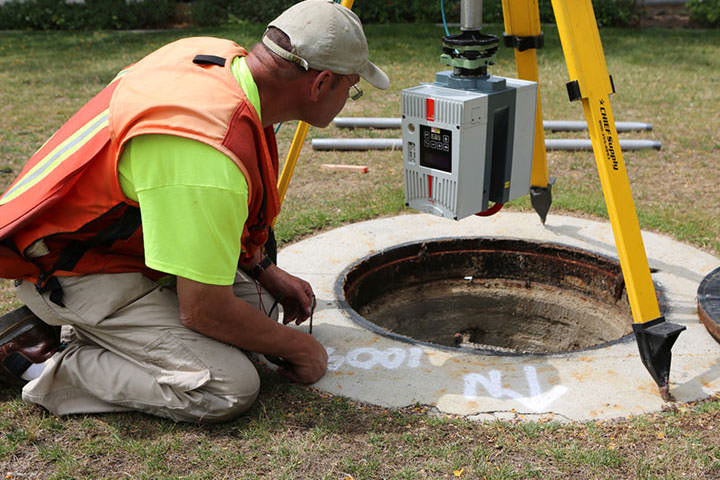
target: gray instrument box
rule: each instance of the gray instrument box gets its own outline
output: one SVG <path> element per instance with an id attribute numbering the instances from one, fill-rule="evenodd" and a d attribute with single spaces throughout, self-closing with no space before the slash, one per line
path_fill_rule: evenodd
<path id="1" fill-rule="evenodd" d="M 438 72 L 435 83 L 408 88 L 402 91 L 402 131 L 406 204 L 410 207 L 425 212 L 457 220 L 488 209 L 488 202 L 504 203 L 529 193 L 533 151 L 537 88 L 535 82 L 492 76 L 481 78 L 456 77 L 448 72 Z"/>

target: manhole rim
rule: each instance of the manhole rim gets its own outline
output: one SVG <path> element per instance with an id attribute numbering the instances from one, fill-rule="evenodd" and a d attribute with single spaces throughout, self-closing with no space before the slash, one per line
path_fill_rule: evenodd
<path id="1" fill-rule="evenodd" d="M 697 305 L 699 318 L 710 335 L 718 342 L 720 342 L 720 311 L 716 306 L 710 302 L 717 300 L 717 296 L 708 290 L 719 285 L 720 285 L 720 267 L 717 267 L 704 276 L 697 289 Z"/>
<path id="2" fill-rule="evenodd" d="M 414 245 L 431 242 L 480 240 L 489 241 L 517 241 L 537 245 L 550 245 L 601 258 L 609 262 L 620 265 L 617 258 L 561 242 L 553 242 L 530 240 L 517 237 L 503 236 L 481 236 L 447 236 L 427 238 L 405 242 L 371 252 L 364 256 L 350 263 L 337 277 L 333 289 L 339 310 L 349 318 L 353 323 L 370 332 L 392 340 L 399 341 L 408 344 L 449 352 L 471 354 L 481 356 L 505 357 L 542 358 L 567 358 L 581 355 L 588 352 L 608 348 L 617 345 L 635 343 L 635 336 L 632 331 L 624 336 L 613 340 L 571 351 L 553 352 L 535 352 L 503 351 L 477 348 L 453 347 L 421 340 L 393 332 L 377 325 L 361 315 L 350 305 L 345 296 L 344 287 L 348 274 L 359 265 L 374 257 L 399 249 Z M 655 286 L 658 294 L 662 298 L 661 287 L 656 282 Z"/>
<path id="3" fill-rule="evenodd" d="M 442 414 L 459 415 L 475 421 L 511 418 L 530 421 L 550 417 L 582 422 L 613 419 L 662 410 L 664 402 L 657 393 L 657 387 L 638 357 L 636 343 L 627 343 L 564 358 L 472 355 L 460 351 L 452 352 L 407 343 L 384 337 L 359 326 L 340 310 L 334 288 L 336 280 L 346 266 L 365 256 L 399 244 L 437 237 L 511 237 L 572 246 L 617 259 L 617 252 L 610 223 L 602 219 L 549 214 L 546 225 L 541 225 L 535 212 L 506 211 L 489 218 L 473 217 L 457 222 L 426 214 L 398 214 L 344 225 L 288 245 L 279 251 L 279 259 L 288 272 L 310 281 L 318 298 L 313 333 L 329 352 L 333 367 L 316 385 L 317 390 L 390 409 L 418 404 L 431 405 Z M 698 320 L 696 308 L 688 308 L 687 299 L 694 303 L 699 280 L 710 270 L 720 265 L 720 258 L 665 235 L 642 231 L 654 282 L 662 286 L 666 302 L 666 321 L 687 324 L 688 330 L 674 346 L 671 385 L 678 401 L 689 402 L 705 398 L 720 389 L 720 381 L 713 374 L 718 355 L 717 344 Z M 387 367 L 378 360 L 397 360 L 404 355 L 405 361 L 397 367 Z M 506 387 L 524 395 L 522 401 L 506 393 Z M 470 396 L 466 395 L 465 380 L 472 382 Z M 421 355 L 418 364 L 409 364 L 414 355 Z M 362 366 L 351 364 L 349 360 L 365 362 Z M 528 389 L 536 381 L 540 389 Z"/>

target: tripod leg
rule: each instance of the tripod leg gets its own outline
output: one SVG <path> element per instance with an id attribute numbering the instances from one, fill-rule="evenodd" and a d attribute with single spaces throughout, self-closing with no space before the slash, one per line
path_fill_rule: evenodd
<path id="1" fill-rule="evenodd" d="M 669 399 L 669 375 L 671 356 L 670 350 L 678 335 L 686 327 L 669 323 L 661 316 L 630 188 L 629 181 L 618 138 L 609 98 L 614 89 L 607 67 L 593 10 L 591 0 L 551 0 L 571 81 L 567 84 L 571 100 L 582 100 L 597 166 L 621 264 L 634 321 L 633 325 L 642 361 L 658 385 L 663 398 Z"/>
<path id="2" fill-rule="evenodd" d="M 517 72 L 520 79 L 538 82 L 537 49 L 542 47 L 542 36 L 538 4 L 537 0 L 502 0 L 506 45 L 514 47 Z M 548 173 L 541 105 L 540 86 L 538 85 L 534 144 L 531 177 L 531 202 L 535 210 L 544 224 L 552 202 L 551 190 L 554 179 L 549 178 Z"/>

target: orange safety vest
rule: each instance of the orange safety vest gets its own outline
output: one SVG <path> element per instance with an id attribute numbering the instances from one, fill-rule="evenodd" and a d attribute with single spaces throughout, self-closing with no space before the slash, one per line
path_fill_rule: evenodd
<path id="1" fill-rule="evenodd" d="M 269 227 L 279 212 L 277 185 L 278 158 L 274 133 L 271 127 L 263 129 L 253 108 L 229 68 L 233 58 L 248 55 L 245 50 L 231 41 L 213 38 L 188 38 L 166 45 L 125 70 L 60 128 L 31 158 L 17 178 L 0 199 L 0 277 L 31 280 L 42 290 L 54 276 L 70 276 L 97 273 L 142 272 L 154 279 L 163 275 L 145 266 L 139 205 L 125 196 L 119 183 L 117 167 L 122 148 L 129 139 L 141 134 L 171 134 L 204 142 L 230 157 L 246 177 L 249 193 L 248 217 L 242 237 L 243 257 L 250 258 L 266 243 Z"/>

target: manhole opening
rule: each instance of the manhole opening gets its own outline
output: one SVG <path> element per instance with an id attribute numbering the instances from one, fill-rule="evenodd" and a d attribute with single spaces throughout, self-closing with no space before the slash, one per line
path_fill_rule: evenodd
<path id="1" fill-rule="evenodd" d="M 405 244 L 368 257 L 349 268 L 341 279 L 339 285 L 355 322 L 378 333 L 408 342 L 494 354 L 557 354 L 604 346 L 630 337 L 632 318 L 619 263 L 612 259 L 572 247 L 518 240 L 478 238 L 453 238 Z"/>

